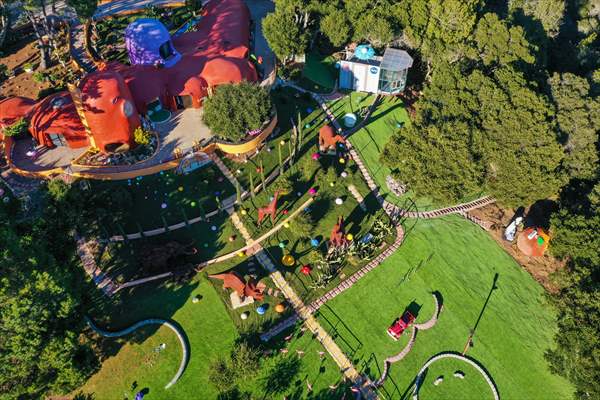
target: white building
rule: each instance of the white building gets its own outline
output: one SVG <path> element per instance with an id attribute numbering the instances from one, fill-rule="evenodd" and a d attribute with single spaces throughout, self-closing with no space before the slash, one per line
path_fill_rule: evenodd
<path id="1" fill-rule="evenodd" d="M 360 59 L 354 56 L 346 60 L 340 61 L 340 71 L 339 86 L 343 89 L 380 94 L 392 95 L 400 93 L 405 88 L 408 69 L 413 65 L 413 58 L 406 51 L 392 48 L 387 48 L 384 53 L 383 57 L 379 56 L 374 56 L 368 59 Z"/>

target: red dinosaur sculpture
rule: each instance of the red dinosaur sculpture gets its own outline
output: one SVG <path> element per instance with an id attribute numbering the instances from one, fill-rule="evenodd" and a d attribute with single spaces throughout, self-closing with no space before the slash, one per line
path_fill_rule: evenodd
<path id="1" fill-rule="evenodd" d="M 329 242 L 331 246 L 339 247 L 344 245 L 348 242 L 345 236 L 344 221 L 343 217 L 339 217 L 337 224 L 333 228 L 331 232 L 330 238 L 330 242 Z"/>
<path id="2" fill-rule="evenodd" d="M 224 274 L 209 275 L 210 278 L 219 279 L 223 281 L 223 288 L 226 289 L 230 288 L 237 292 L 238 296 L 241 298 L 247 297 L 251 297 L 258 301 L 262 301 L 264 297 L 263 290 L 257 287 L 256 283 L 253 279 L 249 279 L 246 283 L 237 273 L 233 272 L 223 273 Z"/>
<path id="3" fill-rule="evenodd" d="M 272 224 L 275 222 L 277 207 L 277 202 L 279 194 L 279 190 L 274 193 L 273 199 L 268 206 L 258 208 L 258 224 L 260 225 L 264 219 L 268 215 L 271 219 Z"/>
<path id="4" fill-rule="evenodd" d="M 319 131 L 319 150 L 322 152 L 328 152 L 332 150 L 335 151 L 338 143 L 345 144 L 345 139 L 341 135 L 337 134 L 333 128 L 329 125 L 324 125 Z"/>

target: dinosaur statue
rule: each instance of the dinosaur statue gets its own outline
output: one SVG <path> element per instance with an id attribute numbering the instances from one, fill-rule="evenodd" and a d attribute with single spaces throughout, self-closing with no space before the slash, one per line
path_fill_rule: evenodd
<path id="1" fill-rule="evenodd" d="M 273 223 L 275 222 L 277 207 L 277 202 L 279 194 L 279 191 L 275 191 L 273 199 L 268 206 L 258 208 L 258 225 L 261 225 L 262 222 L 267 215 L 270 216 L 271 222 Z"/>
<path id="2" fill-rule="evenodd" d="M 344 221 L 343 217 L 339 217 L 336 225 L 332 229 L 329 242 L 331 246 L 338 247 L 345 245 L 348 242 L 345 236 Z"/>
<path id="3" fill-rule="evenodd" d="M 237 293 L 240 298 L 251 297 L 258 301 L 262 301 L 264 297 L 263 293 L 263 289 L 259 288 L 253 279 L 249 279 L 247 282 L 235 272 L 228 272 L 228 273 L 209 275 L 210 278 L 218 279 L 223 281 L 223 289 L 232 289 L 237 292 Z"/>
<path id="4" fill-rule="evenodd" d="M 141 261 L 144 268 L 151 270 L 162 270 L 168 267 L 171 262 L 177 257 L 183 255 L 189 256 L 197 253 L 197 248 L 192 247 L 193 241 L 188 244 L 183 244 L 173 241 L 160 246 L 148 248 L 141 253 Z"/>
<path id="5" fill-rule="evenodd" d="M 324 152 L 335 151 L 338 143 L 345 144 L 345 139 L 341 135 L 337 134 L 333 128 L 329 125 L 324 125 L 319 131 L 319 151 Z"/>

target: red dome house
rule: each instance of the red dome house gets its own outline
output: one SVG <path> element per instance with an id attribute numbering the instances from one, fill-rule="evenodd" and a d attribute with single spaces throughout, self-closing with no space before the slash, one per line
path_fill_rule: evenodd
<path id="1" fill-rule="evenodd" d="M 90 146 L 104 153 L 115 153 L 129 151 L 134 145 L 134 131 L 160 109 L 174 111 L 187 108 L 200 108 L 205 97 L 210 95 L 214 87 L 223 84 L 258 80 L 257 72 L 249 60 L 250 18 L 249 11 L 243 0 L 212 0 L 207 3 L 194 31 L 172 36 L 159 21 L 147 19 L 132 23 L 129 31 L 132 36 L 127 39 L 132 65 L 125 65 L 114 62 L 100 64 L 97 71 L 87 74 L 77 87 L 50 96 L 38 102 L 26 98 L 16 97 L 0 101 L 0 140 L 2 128 L 10 125 L 20 118 L 26 118 L 30 121 L 29 130 L 36 143 L 50 149 L 62 146 L 73 149 L 83 149 Z M 162 115 L 169 117 L 169 112 L 162 111 Z"/>

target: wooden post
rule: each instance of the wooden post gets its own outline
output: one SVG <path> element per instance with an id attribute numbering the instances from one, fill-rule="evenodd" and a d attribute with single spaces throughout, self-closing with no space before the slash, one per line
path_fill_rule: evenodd
<path id="1" fill-rule="evenodd" d="M 255 189 L 254 180 L 252 172 L 249 173 L 250 191 L 251 196 L 254 200 L 255 196 Z"/>
<path id="2" fill-rule="evenodd" d="M 187 228 L 188 227 L 190 226 L 189 224 L 188 217 L 186 213 L 184 208 L 182 206 L 181 211 L 184 217 L 184 221 Z"/>
<path id="3" fill-rule="evenodd" d="M 262 160 L 261 158 L 259 166 L 260 170 L 260 174 L 262 185 L 262 189 L 263 191 L 266 190 L 266 182 L 264 173 L 264 169 Z"/>
<path id="4" fill-rule="evenodd" d="M 165 215 L 161 215 L 161 217 L 165 230 L 165 232 L 169 232 L 169 229 L 168 224 L 165 217 L 163 216 Z"/>
<path id="5" fill-rule="evenodd" d="M 200 217 L 202 220 L 206 220 L 206 214 L 205 210 L 200 201 L 198 201 L 198 205 L 200 212 Z"/>
<path id="6" fill-rule="evenodd" d="M 236 178 L 235 182 L 236 196 L 236 200 L 238 204 L 242 204 L 241 191 L 240 185 L 238 180 Z"/>

